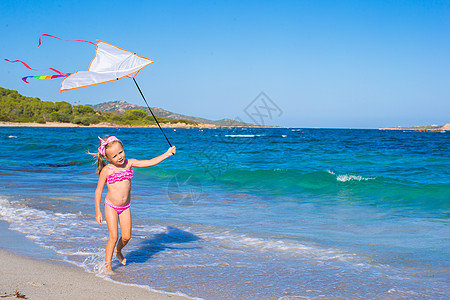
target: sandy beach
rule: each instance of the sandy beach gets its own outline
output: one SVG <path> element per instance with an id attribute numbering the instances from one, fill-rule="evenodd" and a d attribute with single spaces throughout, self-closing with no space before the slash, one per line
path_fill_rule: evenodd
<path id="1" fill-rule="evenodd" d="M 0 273 L 0 298 L 8 296 L 14 297 L 16 292 L 25 295 L 26 299 L 173 299 L 190 299 L 181 296 L 156 292 L 136 286 L 130 286 L 114 283 L 103 279 L 91 273 L 86 272 L 80 268 L 63 263 L 54 263 L 30 259 L 30 258 L 13 254 L 4 250 L 0 250 L 0 255 L 2 258 L 2 265 Z"/>
<path id="2" fill-rule="evenodd" d="M 104 128 L 158 128 L 158 125 L 139 126 L 127 125 L 121 125 L 110 123 L 106 123 L 92 124 L 88 126 L 70 123 L 47 122 L 45 123 L 28 123 L 6 122 L 0 122 L 0 127 L 74 127 L 87 128 L 91 127 Z M 164 123 L 159 125 L 164 128 L 216 128 L 219 127 L 211 124 L 207 124 L 199 123 L 198 125 L 194 125 L 182 123 Z"/>

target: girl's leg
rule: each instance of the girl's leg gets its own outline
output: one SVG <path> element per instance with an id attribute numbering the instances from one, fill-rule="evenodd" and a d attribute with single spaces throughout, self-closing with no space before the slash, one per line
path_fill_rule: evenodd
<path id="1" fill-rule="evenodd" d="M 111 265 L 112 257 L 114 250 L 118 237 L 118 215 L 116 211 L 112 208 L 107 205 L 105 205 L 105 217 L 107 224 L 109 232 L 109 238 L 106 246 L 105 257 L 106 262 L 105 266 L 106 268 L 106 272 L 112 272 Z"/>
<path id="2" fill-rule="evenodd" d="M 119 261 L 124 265 L 126 264 L 126 260 L 123 255 L 121 251 L 123 247 L 127 244 L 131 237 L 132 225 L 131 213 L 129 208 L 128 208 L 119 215 L 119 219 L 121 230 L 121 237 L 118 242 L 117 244 L 116 251 L 116 255 Z"/>

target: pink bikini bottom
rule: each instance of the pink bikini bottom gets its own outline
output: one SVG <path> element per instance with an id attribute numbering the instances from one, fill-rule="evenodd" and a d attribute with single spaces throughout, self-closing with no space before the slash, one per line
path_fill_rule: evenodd
<path id="1" fill-rule="evenodd" d="M 131 203 L 130 202 L 124 206 L 117 206 L 113 204 L 106 199 L 105 200 L 105 205 L 107 205 L 115 210 L 119 215 L 124 211 L 129 208 Z"/>

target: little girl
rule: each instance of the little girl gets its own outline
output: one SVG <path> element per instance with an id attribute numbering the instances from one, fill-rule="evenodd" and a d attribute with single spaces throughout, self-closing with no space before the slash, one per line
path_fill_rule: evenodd
<path id="1" fill-rule="evenodd" d="M 172 146 L 163 154 L 157 157 L 147 160 L 125 159 L 125 154 L 122 142 L 114 136 L 108 136 L 103 139 L 99 137 L 100 141 L 100 145 L 96 154 L 97 160 L 97 171 L 99 178 L 95 194 L 95 204 L 96 220 L 100 225 L 103 220 L 101 209 L 101 202 L 103 189 L 106 181 L 108 191 L 105 200 L 105 217 L 109 232 L 109 238 L 106 247 L 106 253 L 105 272 L 111 274 L 112 272 L 111 263 L 114 251 L 120 263 L 125 265 L 126 261 L 121 251 L 128 242 L 131 237 L 131 233 L 132 225 L 130 209 L 130 201 L 131 179 L 133 175 L 132 167 L 136 167 L 140 168 L 153 166 L 158 164 L 170 156 L 176 154 L 176 147 Z M 120 223 L 121 231 L 121 237 L 118 241 L 118 223 Z M 105 163 L 104 159 L 109 160 L 110 164 Z"/>

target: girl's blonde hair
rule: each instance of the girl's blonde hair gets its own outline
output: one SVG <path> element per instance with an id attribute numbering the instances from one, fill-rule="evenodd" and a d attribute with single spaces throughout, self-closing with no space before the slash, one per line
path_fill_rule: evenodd
<path id="1" fill-rule="evenodd" d="M 99 174 L 106 165 L 105 159 L 107 159 L 99 152 L 93 153 L 87 152 L 92 155 L 96 158 L 96 162 L 97 166 L 96 173 Z M 123 146 L 122 142 L 119 140 L 115 140 L 115 141 L 108 143 L 105 147 L 105 152 L 106 154 L 106 149 L 108 149 L 110 145 L 111 145 L 117 142 L 121 144 L 123 148 Z M 106 141 L 110 136 L 106 136 L 102 139 Z"/>

